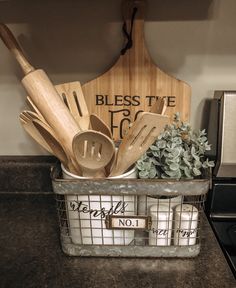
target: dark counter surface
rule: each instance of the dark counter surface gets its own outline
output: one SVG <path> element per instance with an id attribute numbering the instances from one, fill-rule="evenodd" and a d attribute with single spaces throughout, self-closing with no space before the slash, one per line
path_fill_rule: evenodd
<path id="1" fill-rule="evenodd" d="M 204 219 L 202 234 L 202 245 L 200 255 L 192 259 L 145 259 L 135 258 L 131 259 L 117 258 L 83 258 L 66 256 L 62 251 L 60 246 L 59 231 L 54 196 L 50 193 L 32 193 L 26 194 L 8 193 L 0 193 L 0 284 L 0 288 L 35 287 L 45 287 L 54 288 L 67 287 L 74 288 L 81 287 L 98 288 L 109 287 L 130 288 L 135 287 L 186 288 L 190 287 L 205 288 L 215 287 L 230 288 L 236 287 L 236 282 L 211 229 L 209 223 Z"/>

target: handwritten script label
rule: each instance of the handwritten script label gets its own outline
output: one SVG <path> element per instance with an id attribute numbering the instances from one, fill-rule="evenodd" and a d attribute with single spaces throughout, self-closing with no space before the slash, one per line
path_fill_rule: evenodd
<path id="1" fill-rule="evenodd" d="M 108 210 L 104 207 L 99 208 L 101 209 L 90 208 L 88 204 L 87 203 L 89 202 L 84 203 L 83 201 L 71 201 L 70 203 L 70 207 L 73 211 L 77 211 L 81 213 L 89 214 L 93 217 L 105 218 L 108 215 L 118 214 L 121 213 L 123 214 L 125 212 L 125 208 L 129 205 L 128 204 L 122 201 L 117 202 L 116 204 L 111 206 L 109 210 Z M 100 204 L 98 201 L 97 205 L 100 206 Z"/>
<path id="2" fill-rule="evenodd" d="M 189 238 L 197 232 L 197 229 L 191 229 L 193 230 L 185 229 L 177 229 L 176 232 L 177 233 L 183 238 Z"/>
<path id="3" fill-rule="evenodd" d="M 158 229 L 152 228 L 150 231 L 154 234 L 156 234 L 158 236 L 167 236 L 168 234 L 168 230 L 166 229 Z M 170 230 L 169 231 L 170 233 Z"/>

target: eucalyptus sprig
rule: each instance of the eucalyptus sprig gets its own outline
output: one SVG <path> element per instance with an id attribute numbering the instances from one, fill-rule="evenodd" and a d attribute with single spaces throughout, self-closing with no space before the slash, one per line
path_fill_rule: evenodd
<path id="1" fill-rule="evenodd" d="M 208 160 L 205 156 L 205 152 L 211 149 L 211 147 L 208 142 L 205 130 L 194 131 L 190 125 L 181 121 L 180 118 L 179 113 L 175 113 L 173 123 L 166 126 L 163 132 L 159 135 L 157 139 L 145 154 L 137 161 L 136 166 L 139 178 L 171 178 L 178 179 L 183 178 L 192 179 L 201 176 L 204 169 L 208 169 L 210 167 L 214 167 L 214 162 Z"/>

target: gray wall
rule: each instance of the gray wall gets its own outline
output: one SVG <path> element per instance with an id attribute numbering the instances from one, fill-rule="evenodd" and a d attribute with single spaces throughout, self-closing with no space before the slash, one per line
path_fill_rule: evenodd
<path id="1" fill-rule="evenodd" d="M 231 90 L 236 90 L 236 16 L 236 0 L 200 0 L 196 1 L 182 0 L 148 0 L 148 6 L 146 14 L 145 35 L 148 49 L 155 63 L 166 72 L 189 83 L 192 88 L 191 115 L 191 124 L 196 128 L 207 126 L 207 99 L 213 98 L 214 90 L 226 89 Z M 123 40 L 121 29 L 122 23 L 120 4 L 121 0 L 81 0 L 74 1 L 70 0 L 26 1 L 0 1 L 0 21 L 8 24 L 20 42 L 33 65 L 46 71 L 55 84 L 77 80 L 83 83 L 99 75 L 111 67 L 119 55 Z M 47 153 L 36 144 L 24 131 L 19 122 L 18 117 L 20 111 L 27 108 L 25 100 L 25 93 L 20 82 L 22 73 L 18 65 L 1 41 L 0 43 L 0 155 L 41 155 Z"/>

